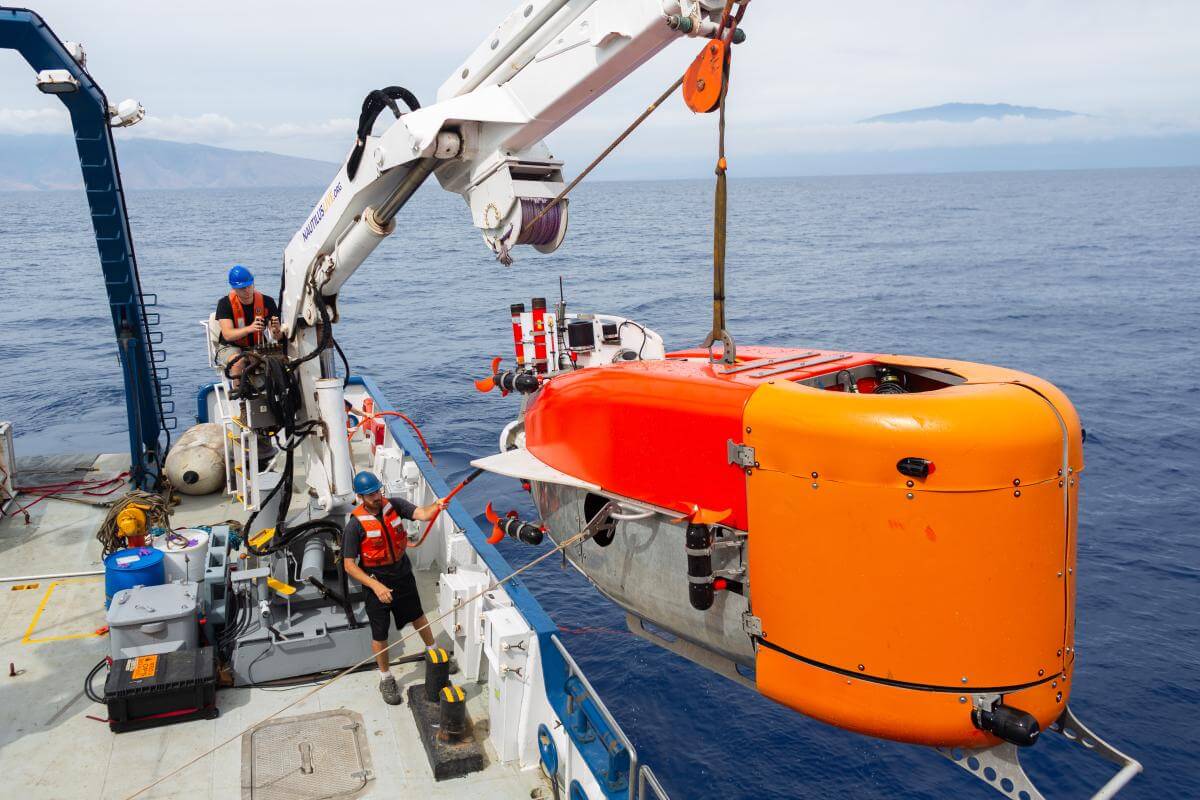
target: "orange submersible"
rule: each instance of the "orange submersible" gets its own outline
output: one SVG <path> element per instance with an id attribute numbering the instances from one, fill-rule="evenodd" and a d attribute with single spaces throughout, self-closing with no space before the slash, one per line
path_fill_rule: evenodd
<path id="1" fill-rule="evenodd" d="M 501 452 L 472 464 L 523 481 L 540 516 L 536 523 L 495 516 L 495 535 L 538 543 L 542 531 L 559 544 L 586 530 L 591 535 L 563 551 L 572 564 L 626 612 L 631 631 L 811 717 L 862 734 L 938 748 L 1013 797 L 1041 798 L 1020 768 L 1014 748 L 1032 746 L 1043 731 L 1062 732 L 1123 767 L 1107 788 L 1127 782 L 1141 767 L 1080 725 L 1068 709 L 1073 667 L 1077 510 L 1084 432 L 1068 397 L 1047 381 L 1005 368 L 937 358 L 743 346 L 731 363 L 711 359 L 706 348 L 666 353 L 657 334 L 630 320 L 604 316 L 517 312 L 520 368 L 478 382 L 524 395 L 523 412 L 501 435 Z"/>
<path id="2" fill-rule="evenodd" d="M 1017 748 L 1033 746 L 1044 731 L 1056 732 L 1120 767 L 1094 797 L 1112 797 L 1142 766 L 1086 729 L 1068 709 L 1074 664 L 1077 514 L 1084 435 L 1077 413 L 1063 392 L 1045 380 L 1010 369 L 938 358 L 736 345 L 725 327 L 726 160 L 723 140 L 731 42 L 747 3 L 729 3 L 719 37 L 706 45 L 679 84 L 692 111 L 720 113 L 714 216 L 713 327 L 701 348 L 667 353 L 661 336 L 634 320 L 602 314 L 567 314 L 565 300 L 551 311 L 543 298 L 511 307 L 517 367 L 475 382 L 478 389 L 522 394 L 521 413 L 501 432 L 499 452 L 472 465 L 523 481 L 540 519 L 527 521 L 488 510 L 496 542 L 506 535 L 535 546 L 546 533 L 580 572 L 626 612 L 630 631 L 818 720 L 861 734 L 933 747 L 1008 797 L 1023 800 L 1043 798 L 1020 766 Z M 574 182 L 534 217 L 540 221 L 569 192 Z"/>

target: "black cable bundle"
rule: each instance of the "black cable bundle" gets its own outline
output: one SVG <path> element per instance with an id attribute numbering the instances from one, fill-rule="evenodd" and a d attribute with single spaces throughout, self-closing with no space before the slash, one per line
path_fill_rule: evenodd
<path id="1" fill-rule="evenodd" d="M 366 138 L 370 135 L 376 120 L 385 108 L 390 108 L 397 119 L 402 115 L 395 100 L 402 100 L 408 107 L 410 112 L 420 109 L 420 103 L 412 92 L 402 87 L 390 86 L 382 89 L 372 90 L 364 99 L 358 125 L 355 144 L 347 163 L 347 175 L 350 180 L 354 180 L 365 148 Z"/>
<path id="2" fill-rule="evenodd" d="M 260 504 L 260 508 L 269 504 L 282 491 L 283 497 L 274 525 L 279 535 L 284 533 L 292 494 L 294 471 L 294 452 L 304 438 L 323 427 L 320 420 L 310 420 L 297 424 L 296 419 L 303 407 L 303 396 L 297 368 L 330 347 L 338 347 L 332 335 L 332 322 L 327 305 L 319 290 L 314 289 L 314 300 L 321 318 L 321 337 L 313 351 L 297 359 L 261 358 L 263 370 L 263 384 L 261 390 L 255 390 L 251 397 L 262 397 L 286 437 L 286 445 L 282 448 L 286 455 L 282 479 Z M 259 512 L 255 511 L 246 522 L 244 529 L 248 537 L 254 534 L 253 524 Z"/>
<path id="3" fill-rule="evenodd" d="M 249 367 L 261 371 L 261 387 L 253 387 L 247 370 L 243 370 L 241 387 L 244 397 L 263 398 L 278 425 L 274 442 L 285 454 L 281 480 L 259 504 L 259 509 L 252 513 L 243 527 L 247 549 L 256 556 L 266 556 L 283 550 L 314 535 L 328 536 L 336 550 L 340 548 L 341 526 L 329 520 L 310 521 L 289 529 L 286 524 L 293 488 L 295 451 L 306 437 L 325 428 L 321 420 L 312 419 L 297 423 L 297 418 L 303 410 L 303 394 L 298 372 L 299 366 L 317 357 L 326 349 L 335 348 L 345 365 L 347 383 L 349 376 L 348 362 L 332 335 L 332 321 L 328 306 L 319 289 L 314 286 L 314 301 L 321 319 L 319 340 L 312 352 L 295 359 L 267 357 L 247 351 L 238 357 L 251 360 Z M 226 625 L 218 640 L 218 650 L 223 660 L 228 661 L 237 642 L 248 630 L 253 620 L 253 598 L 241 597 L 242 591 L 235 591 L 226 577 Z M 282 498 L 274 524 L 276 535 L 260 548 L 249 543 L 255 532 L 254 523 L 262 507 L 268 506 L 282 491 Z M 338 567 L 343 598 L 348 593 L 348 586 L 343 571 Z M 347 611 L 353 627 L 358 624 Z M 278 440 L 279 432 L 284 434 L 284 442 Z M 225 368 L 227 376 L 234 360 Z"/>
<path id="4" fill-rule="evenodd" d="M 84 690 L 85 694 L 89 699 L 98 704 L 104 705 L 106 702 L 104 695 L 97 693 L 93 685 L 95 678 L 101 671 L 109 666 L 109 661 L 107 656 L 98 662 L 89 672 L 84 683 Z"/>

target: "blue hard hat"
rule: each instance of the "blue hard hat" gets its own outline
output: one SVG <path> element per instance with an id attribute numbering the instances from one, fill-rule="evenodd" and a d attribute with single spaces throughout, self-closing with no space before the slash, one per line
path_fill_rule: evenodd
<path id="1" fill-rule="evenodd" d="M 380 480 L 374 473 L 367 471 L 360 471 L 355 476 L 353 480 L 353 486 L 356 494 L 363 496 L 369 495 L 379 491 L 383 488 Z"/>
<path id="2" fill-rule="evenodd" d="M 254 278 L 251 272 L 246 268 L 239 264 L 230 269 L 228 276 L 230 286 L 235 289 L 248 287 L 254 284 Z"/>

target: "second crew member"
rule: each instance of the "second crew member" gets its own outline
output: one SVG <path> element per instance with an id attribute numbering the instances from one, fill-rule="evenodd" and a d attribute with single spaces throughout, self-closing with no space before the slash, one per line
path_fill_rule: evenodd
<path id="1" fill-rule="evenodd" d="M 427 648 L 434 646 L 434 638 L 423 611 L 411 564 L 405 552 L 409 543 L 401 519 L 425 521 L 433 517 L 442 501 L 419 507 L 401 498 L 384 498 L 381 480 L 373 472 L 361 471 L 355 477 L 353 483 L 362 503 L 352 512 L 343 532 L 343 555 L 345 573 L 359 582 L 366 588 L 365 604 L 371 628 L 372 648 L 380 674 L 380 691 L 386 703 L 394 705 L 400 704 L 402 699 L 395 677 L 390 671 L 387 651 L 390 622 L 394 621 L 397 631 L 411 623 L 418 631 Z"/>

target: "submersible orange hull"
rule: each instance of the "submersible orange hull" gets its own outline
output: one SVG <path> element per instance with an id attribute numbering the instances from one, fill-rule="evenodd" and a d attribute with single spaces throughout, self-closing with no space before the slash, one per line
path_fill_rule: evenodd
<path id="1" fill-rule="evenodd" d="M 589 523 L 608 500 L 602 535 L 566 551 L 574 564 L 632 615 L 727 661 L 769 698 L 830 724 L 878 737 L 933 746 L 978 748 L 998 744 L 1006 728 L 979 713 L 1009 710 L 1044 729 L 1061 716 L 1068 702 L 1073 661 L 1076 512 L 1083 437 L 1076 411 L 1061 390 L 1035 376 L 992 366 L 933 358 L 742 346 L 735 364 L 712 363 L 704 349 L 557 373 L 542 380 L 523 411 L 523 447 L 540 469 L 529 475 L 533 497 L 551 536 L 561 541 Z"/>

